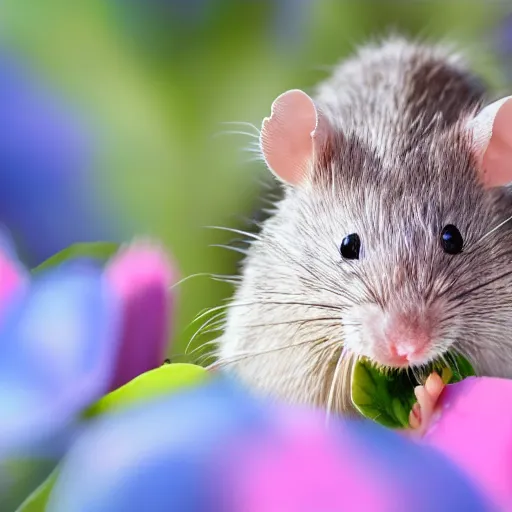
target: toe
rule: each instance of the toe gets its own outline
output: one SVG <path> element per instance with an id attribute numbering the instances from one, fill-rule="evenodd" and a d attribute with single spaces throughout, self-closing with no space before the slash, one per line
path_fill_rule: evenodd
<path id="1" fill-rule="evenodd" d="M 441 377 L 436 373 L 432 373 L 427 379 L 424 386 L 426 390 L 427 394 L 429 394 L 431 398 L 434 402 L 438 402 L 437 401 L 445 386 L 445 385 Z"/>
<path id="2" fill-rule="evenodd" d="M 419 433 L 424 433 L 428 427 L 436 408 L 439 397 L 443 390 L 445 385 L 440 376 L 436 373 L 432 373 L 428 378 L 423 386 L 417 386 L 414 391 L 418 402 L 412 408 L 409 419 L 411 428 L 418 430 Z"/>
<path id="3" fill-rule="evenodd" d="M 409 416 L 409 423 L 411 428 L 416 429 L 420 427 L 421 425 L 421 409 L 418 403 L 415 403 L 413 406 Z"/>

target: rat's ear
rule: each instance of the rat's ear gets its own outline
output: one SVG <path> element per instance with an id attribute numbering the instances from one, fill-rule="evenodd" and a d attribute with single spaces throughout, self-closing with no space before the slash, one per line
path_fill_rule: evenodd
<path id="1" fill-rule="evenodd" d="M 474 118 L 470 120 L 467 126 L 471 133 L 473 142 L 473 149 L 477 158 L 483 181 L 487 187 L 503 186 L 512 182 L 512 96 L 508 96 L 492 103 L 479 112 Z"/>
<path id="2" fill-rule="evenodd" d="M 318 123 L 318 113 L 313 101 L 307 94 L 300 90 L 290 90 L 280 95 L 272 104 L 270 117 L 264 118 L 260 135 L 260 145 L 262 154 L 269 169 L 281 180 L 291 185 L 297 185 L 305 179 L 313 161 L 314 153 L 314 138 Z"/>

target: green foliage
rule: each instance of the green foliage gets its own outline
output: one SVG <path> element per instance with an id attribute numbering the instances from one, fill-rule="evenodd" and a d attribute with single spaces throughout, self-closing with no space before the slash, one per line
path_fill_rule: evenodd
<path id="1" fill-rule="evenodd" d="M 127 408 L 139 403 L 158 398 L 190 386 L 198 385 L 208 378 L 209 374 L 206 369 L 196 365 L 181 363 L 165 364 L 160 367 L 143 374 L 105 396 L 88 409 L 85 413 L 85 417 L 89 418 Z"/>
<path id="2" fill-rule="evenodd" d="M 407 428 L 409 424 L 409 415 L 413 405 L 416 401 L 414 389 L 419 383 L 410 371 L 400 370 L 382 370 L 367 359 L 360 359 L 354 366 L 352 374 L 351 390 L 353 403 L 359 412 L 364 416 L 390 428 Z M 461 356 L 450 355 L 446 359 L 450 362 L 449 366 L 443 363 L 437 362 L 424 369 L 423 373 L 428 376 L 432 371 L 437 371 L 441 376 L 445 384 L 455 383 L 476 374 L 468 361 Z"/>
<path id="3" fill-rule="evenodd" d="M 49 258 L 31 271 L 34 273 L 38 273 L 59 265 L 64 262 L 80 258 L 90 258 L 105 262 L 117 252 L 119 246 L 117 244 L 108 242 L 96 242 L 92 243 L 78 243 L 70 246 Z"/>
<path id="4" fill-rule="evenodd" d="M 10 511 L 15 510 L 31 491 L 41 483 L 47 475 L 51 472 L 55 465 L 55 460 L 37 459 L 30 457 L 22 457 L 0 461 L 0 511 Z"/>
<path id="5" fill-rule="evenodd" d="M 40 486 L 38 486 L 25 500 L 15 512 L 45 512 L 47 503 L 49 499 L 51 491 L 57 479 L 58 472 L 58 468 L 55 468 Z"/>

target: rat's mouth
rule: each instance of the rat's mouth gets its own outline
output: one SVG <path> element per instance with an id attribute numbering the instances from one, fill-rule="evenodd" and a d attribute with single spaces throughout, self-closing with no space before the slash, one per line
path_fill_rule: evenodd
<path id="1" fill-rule="evenodd" d="M 471 364 L 462 356 L 448 352 L 441 357 L 425 365 L 416 367 L 396 368 L 381 365 L 366 358 L 361 358 L 353 365 L 351 381 L 351 397 L 353 405 L 362 415 L 391 428 L 407 428 L 409 424 L 409 414 L 416 400 L 414 390 L 416 386 L 423 385 L 430 374 L 434 372 L 439 374 L 445 384 L 455 383 L 475 374 Z"/>
<path id="2" fill-rule="evenodd" d="M 430 374 L 436 372 L 446 381 L 455 379 L 460 380 L 470 374 L 474 376 L 474 370 L 468 360 L 461 355 L 452 351 L 448 351 L 424 362 L 424 358 L 415 359 L 403 356 L 395 358 L 389 358 L 384 361 L 373 360 L 370 358 L 365 358 L 378 372 L 392 378 L 397 379 L 406 378 L 415 385 L 423 385 Z"/>

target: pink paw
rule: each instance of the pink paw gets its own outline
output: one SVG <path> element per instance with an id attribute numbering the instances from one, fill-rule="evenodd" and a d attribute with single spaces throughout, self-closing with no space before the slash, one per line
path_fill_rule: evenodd
<path id="1" fill-rule="evenodd" d="M 427 379 L 424 385 L 415 387 L 415 393 L 417 400 L 412 409 L 409 418 L 410 425 L 416 435 L 422 436 L 428 429 L 431 424 L 434 417 L 439 411 L 438 404 L 440 396 L 445 387 L 443 380 L 437 373 L 432 373 Z"/>

